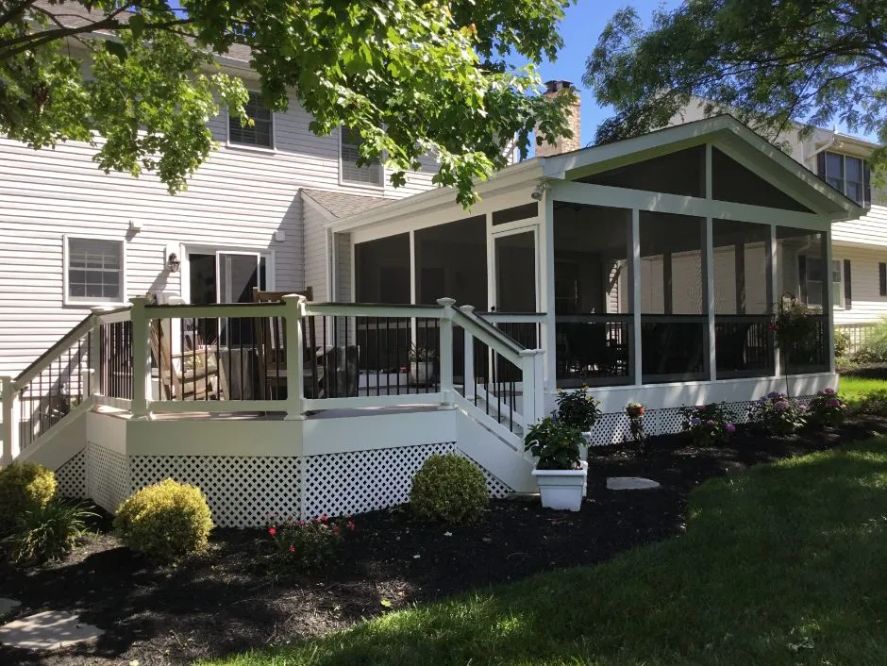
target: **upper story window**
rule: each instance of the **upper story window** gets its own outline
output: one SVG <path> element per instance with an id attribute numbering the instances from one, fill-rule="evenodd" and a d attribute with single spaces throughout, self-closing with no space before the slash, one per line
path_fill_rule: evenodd
<path id="1" fill-rule="evenodd" d="M 343 182 L 365 184 L 381 187 L 383 185 L 384 171 L 380 160 L 374 160 L 368 164 L 358 166 L 359 150 L 362 140 L 359 133 L 346 127 L 342 127 L 340 151 L 341 161 L 341 177 Z"/>
<path id="2" fill-rule="evenodd" d="M 124 249 L 122 241 L 100 239 L 67 237 L 67 265 L 66 269 L 67 281 L 66 300 L 72 302 L 122 302 L 124 288 L 123 271 L 123 253 Z"/>
<path id="3" fill-rule="evenodd" d="M 260 93 L 250 92 L 248 102 L 245 108 L 247 114 L 253 121 L 253 126 L 242 126 L 239 118 L 229 115 L 229 143 L 233 144 L 273 148 L 273 115 L 270 109 L 263 104 Z"/>
<path id="4" fill-rule="evenodd" d="M 823 152 L 818 155 L 818 175 L 830 185 L 863 207 L 870 207 L 871 201 L 870 170 L 868 164 L 863 159 L 832 152 Z"/>

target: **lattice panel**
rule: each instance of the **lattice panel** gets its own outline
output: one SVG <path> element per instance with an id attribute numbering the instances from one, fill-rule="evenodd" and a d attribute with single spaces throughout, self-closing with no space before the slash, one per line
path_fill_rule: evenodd
<path id="1" fill-rule="evenodd" d="M 304 518 L 311 518 L 325 513 L 331 516 L 360 513 L 402 504 L 407 501 L 412 478 L 429 455 L 455 452 L 455 444 L 451 442 L 305 457 L 305 479 Z"/>
<path id="2" fill-rule="evenodd" d="M 130 479 L 126 456 L 91 442 L 87 447 L 86 460 L 87 495 L 100 506 L 110 512 L 115 512 L 120 503 L 130 494 Z"/>
<path id="3" fill-rule="evenodd" d="M 512 488 L 496 477 L 484 467 L 462 451 L 457 451 L 458 454 L 475 464 L 485 476 L 488 491 L 491 498 L 503 498 L 514 491 Z"/>
<path id="4" fill-rule="evenodd" d="M 294 457 L 189 456 L 132 456 L 131 461 L 133 490 L 170 478 L 199 487 L 207 497 L 215 525 L 225 527 L 260 527 L 282 519 L 299 517 L 300 479 L 301 459 Z"/>
<path id="5" fill-rule="evenodd" d="M 664 408 L 660 409 L 652 410 L 652 418 L 653 424 L 645 423 L 645 428 L 649 429 L 648 434 L 652 435 L 671 434 L 681 432 L 683 419 L 679 408 Z"/>
<path id="6" fill-rule="evenodd" d="M 592 445 L 597 446 L 604 446 L 612 444 L 618 444 L 631 438 L 628 416 L 624 412 L 604 413 L 592 429 Z M 645 427 L 650 427 L 649 417 L 645 417 Z"/>
<path id="7" fill-rule="evenodd" d="M 731 416 L 734 423 L 739 424 L 744 424 L 748 422 L 748 410 L 751 404 L 751 401 L 741 401 L 739 402 L 734 402 L 726 403 L 725 406 L 728 412 Z"/>
<path id="8" fill-rule="evenodd" d="M 86 476 L 86 450 L 83 449 L 71 458 L 55 471 L 57 483 L 57 492 L 59 496 L 67 498 L 75 498 L 79 499 L 87 497 Z"/>

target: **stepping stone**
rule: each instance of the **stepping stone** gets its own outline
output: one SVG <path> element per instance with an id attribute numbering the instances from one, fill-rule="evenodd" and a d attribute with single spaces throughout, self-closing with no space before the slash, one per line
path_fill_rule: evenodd
<path id="1" fill-rule="evenodd" d="M 660 487 L 659 483 L 651 479 L 640 477 L 608 477 L 606 485 L 608 490 L 643 490 L 652 489 Z"/>
<path id="2" fill-rule="evenodd" d="M 0 619 L 13 614 L 20 605 L 19 601 L 13 599 L 0 597 Z"/>
<path id="3" fill-rule="evenodd" d="M 0 627 L 0 644 L 15 648 L 39 651 L 55 650 L 74 644 L 94 640 L 103 634 L 103 631 L 95 627 L 81 622 L 78 616 L 58 611 L 45 611 L 9 623 Z"/>

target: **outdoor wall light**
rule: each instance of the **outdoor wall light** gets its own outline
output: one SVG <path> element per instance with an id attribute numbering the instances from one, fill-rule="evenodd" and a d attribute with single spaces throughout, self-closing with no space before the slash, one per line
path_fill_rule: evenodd
<path id="1" fill-rule="evenodd" d="M 167 260 L 166 266 L 170 273 L 175 273 L 179 271 L 180 265 L 181 263 L 176 253 L 170 253 Z"/>

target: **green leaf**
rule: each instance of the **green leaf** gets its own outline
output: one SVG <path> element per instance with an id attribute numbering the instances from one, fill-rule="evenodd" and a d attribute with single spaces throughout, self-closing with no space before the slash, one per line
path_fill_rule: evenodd
<path id="1" fill-rule="evenodd" d="M 120 42 L 109 40 L 104 43 L 106 50 L 117 58 L 122 61 L 126 59 L 128 55 L 126 47 Z"/>

